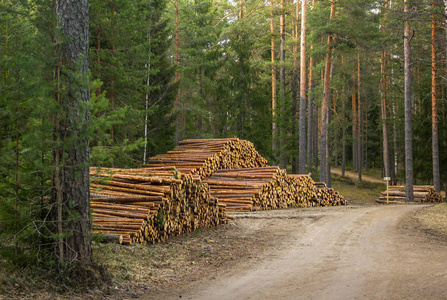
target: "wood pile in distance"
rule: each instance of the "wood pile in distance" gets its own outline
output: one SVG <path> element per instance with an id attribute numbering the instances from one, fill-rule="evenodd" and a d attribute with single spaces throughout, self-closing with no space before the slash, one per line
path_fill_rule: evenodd
<path id="1" fill-rule="evenodd" d="M 252 143 L 248 141 L 235 138 L 224 138 L 220 139 L 193 139 L 181 141 L 176 148 L 169 152 L 152 157 L 144 167 L 174 166 L 180 172 L 199 175 L 203 178 L 209 176 L 214 172 L 220 169 L 251 168 L 266 166 L 267 161 L 255 149 Z"/>
<path id="2" fill-rule="evenodd" d="M 319 205 L 322 206 L 331 206 L 346 205 L 348 204 L 347 200 L 343 198 L 343 196 L 339 194 L 340 193 L 332 188 L 328 188 L 325 182 L 315 182 L 315 185 L 317 189 L 317 196 L 316 196 L 319 201 Z"/>
<path id="3" fill-rule="evenodd" d="M 163 242 L 169 237 L 192 231 L 201 228 L 211 227 L 228 222 L 225 205 L 219 204 L 217 199 L 210 196 L 208 187 L 199 177 L 188 174 L 182 174 L 172 167 L 159 167 L 155 168 L 124 169 L 90 168 L 91 193 L 90 204 L 93 218 L 92 227 L 93 232 L 102 233 L 106 241 L 114 241 L 122 244 Z"/>
<path id="4" fill-rule="evenodd" d="M 425 203 L 434 203 L 443 201 L 442 196 L 438 193 L 436 193 L 434 187 L 429 185 L 414 185 L 413 188 L 413 198 L 414 202 Z M 388 191 L 389 199 L 389 203 L 405 203 L 406 194 L 405 191 L 405 186 L 389 186 Z M 375 202 L 380 203 L 387 203 L 387 191 L 381 192 L 381 197 Z"/>
<path id="5" fill-rule="evenodd" d="M 275 167 L 263 167 L 259 168 L 233 169 L 218 170 L 212 176 L 205 179 L 204 182 L 209 185 L 211 195 L 219 199 L 219 203 L 225 203 L 227 211 L 248 211 L 295 207 L 319 206 L 321 201 L 318 197 L 318 191 L 313 184 L 313 180 L 307 175 L 287 175 L 285 171 Z M 340 205 L 342 201 L 333 201 L 333 205 Z M 328 205 L 323 200 L 323 204 Z"/>

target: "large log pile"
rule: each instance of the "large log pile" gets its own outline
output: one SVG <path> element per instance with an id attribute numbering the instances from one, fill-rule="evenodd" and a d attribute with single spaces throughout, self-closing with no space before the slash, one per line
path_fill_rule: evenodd
<path id="1" fill-rule="evenodd" d="M 433 186 L 425 185 L 418 185 L 420 186 L 415 185 L 413 188 L 413 200 L 416 202 L 425 203 L 429 202 L 434 203 L 443 201 L 442 196 L 438 193 L 436 193 Z M 389 199 L 389 203 L 405 203 L 406 194 L 405 191 L 405 186 L 389 186 L 388 191 Z M 376 202 L 379 203 L 387 203 L 387 191 L 384 191 Z"/>
<path id="2" fill-rule="evenodd" d="M 218 198 L 220 203 L 225 203 L 228 211 L 247 211 L 294 207 L 303 207 L 325 205 L 340 205 L 343 201 L 334 201 L 330 204 L 325 203 L 328 201 L 318 197 L 318 191 L 313 184 L 313 180 L 308 175 L 287 175 L 285 170 L 281 170 L 277 167 L 263 167 L 261 168 L 233 169 L 218 170 L 210 177 L 203 180 L 210 186 L 210 192 L 212 196 Z"/>
<path id="3" fill-rule="evenodd" d="M 199 177 L 188 174 L 183 174 L 170 167 L 159 167 L 157 168 L 125 169 L 90 168 L 91 186 L 91 208 L 93 219 L 93 232 L 103 233 L 106 240 L 114 240 L 123 244 L 152 242 L 151 243 L 164 241 L 169 237 L 200 228 L 215 226 L 222 223 L 228 223 L 224 205 L 220 205 L 216 199 L 210 196 L 208 187 Z"/>
<path id="4" fill-rule="evenodd" d="M 161 154 L 151 158 L 145 167 L 173 166 L 181 172 L 199 175 L 203 178 L 209 176 L 217 170 L 222 169 L 245 168 L 264 167 L 267 162 L 255 149 L 251 142 L 234 138 L 228 138 L 224 139 L 201 139 L 187 140 L 180 142 L 178 146 L 173 150 L 165 154 Z"/>

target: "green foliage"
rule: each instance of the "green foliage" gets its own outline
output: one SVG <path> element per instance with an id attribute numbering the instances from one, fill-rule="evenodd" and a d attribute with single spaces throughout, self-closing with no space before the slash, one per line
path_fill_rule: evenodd
<path id="1" fill-rule="evenodd" d="M 174 133 L 172 108 L 176 93 L 176 87 L 172 82 L 174 70 L 168 56 L 170 43 L 169 18 L 163 18 L 166 2 L 158 0 L 149 2 L 145 1 L 128 2 L 122 1 L 91 2 L 91 15 L 97 16 L 90 24 L 92 36 L 91 40 L 90 63 L 93 76 L 103 82 L 102 87 L 97 87 L 92 95 L 93 101 L 103 102 L 104 95 L 109 99 L 109 107 L 104 107 L 96 112 L 96 118 L 105 118 L 104 127 L 97 130 L 100 134 L 93 142 L 94 163 L 98 165 L 128 167 L 141 165 L 145 144 L 148 150 L 147 157 L 166 151 L 173 147 L 172 137 Z M 145 139 L 145 119 L 147 115 L 148 120 L 147 143 Z"/>

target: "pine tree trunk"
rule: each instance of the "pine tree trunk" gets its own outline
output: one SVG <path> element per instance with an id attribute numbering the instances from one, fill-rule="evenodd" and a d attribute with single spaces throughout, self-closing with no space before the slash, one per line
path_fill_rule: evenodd
<path id="1" fill-rule="evenodd" d="M 390 178 L 391 176 L 390 154 L 389 147 L 389 139 L 387 119 L 387 84 L 386 67 L 386 63 L 387 53 L 383 50 L 381 54 L 381 112 L 382 132 L 383 162 L 384 176 Z M 388 0 L 384 0 L 384 9 L 386 10 L 388 7 Z M 384 33 L 386 29 L 384 24 L 381 24 L 381 31 Z"/>
<path id="2" fill-rule="evenodd" d="M 333 35 L 329 33 L 328 39 L 327 46 L 328 44 L 327 50 L 325 66 L 324 80 L 323 89 L 323 97 L 321 117 L 321 126 L 320 149 L 320 181 L 323 182 L 328 183 L 328 163 L 329 159 L 328 146 L 328 133 L 329 119 L 328 121 L 329 113 L 330 91 L 331 67 L 332 60 L 333 39 Z M 335 14 L 335 6 L 336 0 L 331 0 L 331 8 L 330 19 L 332 19 Z"/>
<path id="3" fill-rule="evenodd" d="M 277 108 L 276 99 L 276 85 L 277 87 L 276 78 L 275 58 L 275 54 L 274 25 L 274 1 L 270 0 L 271 10 L 270 22 L 271 36 L 271 59 L 272 67 L 271 65 L 272 79 L 272 154 L 273 160 L 272 164 L 277 166 L 278 136 L 278 132 L 276 112 Z"/>
<path id="4" fill-rule="evenodd" d="M 151 51 L 149 51 L 148 61 L 147 64 L 146 87 L 147 89 L 145 93 L 145 106 L 144 127 L 144 140 L 143 161 L 143 165 L 146 164 L 147 155 L 148 133 L 148 129 L 149 123 L 148 125 L 149 109 L 149 96 L 150 84 L 151 62 Z M 151 32 L 149 29 L 148 33 L 147 38 L 148 36 L 148 41 L 149 47 L 151 44 Z"/>
<path id="5" fill-rule="evenodd" d="M 307 15 L 307 5 L 305 0 L 302 1 L 301 24 L 301 37 L 300 70 L 300 101 L 299 124 L 299 173 L 304 175 L 306 164 L 306 85 L 307 87 L 306 78 L 306 37 Z M 297 3 L 298 6 L 298 0 Z"/>
<path id="6" fill-rule="evenodd" d="M 313 132 L 313 128 L 314 110 L 313 97 L 308 97 L 308 115 L 307 138 L 307 162 L 308 166 L 312 166 L 313 150 L 313 138 L 314 140 Z M 311 55 L 310 59 L 309 70 L 309 84 L 308 82 L 309 95 L 311 94 L 313 87 L 313 70 L 312 70 L 314 62 L 314 59 Z M 311 45 L 311 50 L 313 49 L 313 45 Z"/>
<path id="7" fill-rule="evenodd" d="M 294 29 L 295 42 L 293 46 L 294 59 L 293 60 L 294 65 L 293 69 L 292 90 L 292 97 L 293 101 L 292 108 L 293 121 L 292 132 L 294 138 L 293 141 L 293 149 L 298 148 L 298 144 L 296 141 L 298 132 L 299 134 L 298 117 L 298 81 L 299 83 L 298 76 L 298 57 L 297 55 L 299 43 L 298 44 L 299 30 L 299 2 L 296 2 L 295 18 L 292 22 L 292 26 Z M 297 174 L 299 169 L 297 156 L 292 154 L 292 173 Z"/>
<path id="8" fill-rule="evenodd" d="M 352 120 L 352 143 L 353 167 L 356 172 L 357 170 L 357 165 L 358 167 L 357 160 L 358 162 L 357 155 L 357 127 L 358 129 L 357 122 L 358 121 L 357 114 L 357 101 L 356 96 L 357 98 L 355 83 L 355 68 L 354 70 L 353 68 L 351 77 L 352 83 L 351 98 Z"/>
<path id="9" fill-rule="evenodd" d="M 285 71 L 285 0 L 281 0 L 281 5 L 280 28 L 280 61 L 281 63 L 280 70 L 280 123 L 281 125 L 279 130 L 280 140 L 280 169 L 286 169 L 287 159 L 285 145 L 285 139 L 286 133 L 285 126 L 285 85 L 286 87 L 285 78 L 286 80 Z"/>
<path id="10" fill-rule="evenodd" d="M 406 189 L 406 202 L 413 201 L 413 172 L 412 149 L 412 114 L 411 91 L 411 50 L 410 43 L 412 38 L 408 19 L 409 6 L 406 0 L 404 0 L 405 6 L 404 10 L 406 17 L 404 35 L 404 66 L 405 88 L 405 93 L 404 91 L 405 99 L 405 153 Z"/>
<path id="11" fill-rule="evenodd" d="M 56 243 L 55 254 L 61 262 L 76 262 L 89 263 L 91 259 L 90 217 L 89 194 L 89 141 L 87 133 L 83 131 L 89 117 L 89 112 L 84 103 L 89 101 L 89 93 L 88 84 L 89 80 L 88 69 L 89 37 L 89 5 L 88 0 L 70 1 L 56 0 L 56 12 L 59 25 L 63 34 L 67 37 L 68 41 L 61 46 L 58 61 L 62 69 L 60 77 L 60 84 L 64 86 L 64 94 L 57 93 L 63 115 L 56 122 L 55 136 L 60 143 L 61 147 L 55 151 L 54 199 L 60 209 L 55 214 L 64 235 L 59 241 L 63 238 L 63 243 Z"/>
<path id="12" fill-rule="evenodd" d="M 432 94 L 432 148 L 433 170 L 433 181 L 434 187 L 436 192 L 440 193 L 440 182 L 439 157 L 438 134 L 438 115 L 437 92 L 437 82 L 436 78 L 437 74 L 436 53 L 436 25 L 435 16 L 433 13 L 432 18 L 432 33 L 431 37 L 432 41 L 431 45 L 432 55 Z M 432 6 L 435 10 L 435 4 L 434 0 Z"/>
<path id="13" fill-rule="evenodd" d="M 347 124 L 346 115 L 346 101 L 344 95 L 345 95 L 344 86 L 343 89 L 342 96 L 343 94 L 342 103 L 342 177 L 346 176 L 345 175 L 346 163 L 346 128 Z"/>
<path id="14" fill-rule="evenodd" d="M 179 38 L 179 0 L 176 0 L 175 3 L 175 62 L 176 68 L 175 75 L 175 79 L 174 81 L 176 85 L 178 85 L 179 77 L 179 43 L 180 45 Z M 174 140 L 176 144 L 179 142 L 180 138 L 180 122 L 181 118 L 180 114 L 178 114 L 175 121 L 176 127 L 175 131 Z M 177 86 L 178 91 L 176 95 L 176 98 L 174 104 L 174 109 L 178 109 L 180 106 L 180 97 L 179 86 Z"/>
<path id="15" fill-rule="evenodd" d="M 358 107 L 357 118 L 358 116 L 357 125 L 358 125 L 357 130 L 357 164 L 358 178 L 359 182 L 362 182 L 362 166 L 363 162 L 362 161 L 362 120 L 361 115 L 362 117 L 361 110 L 361 84 L 360 63 L 360 55 L 358 51 L 357 60 L 357 87 L 358 97 L 357 95 L 358 102 L 357 109 Z"/>

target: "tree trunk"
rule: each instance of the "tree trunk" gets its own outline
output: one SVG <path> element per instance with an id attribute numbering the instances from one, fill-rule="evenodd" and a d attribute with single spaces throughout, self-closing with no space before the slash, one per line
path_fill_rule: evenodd
<path id="1" fill-rule="evenodd" d="M 175 84 L 178 85 L 179 77 L 179 43 L 180 45 L 179 38 L 179 0 L 176 0 L 175 3 L 175 63 L 176 67 L 175 76 Z M 174 140 L 176 144 L 179 142 L 180 136 L 179 130 L 180 124 L 180 118 L 181 120 L 180 114 L 178 114 L 175 121 L 176 127 L 175 131 Z M 175 103 L 174 104 L 174 110 L 179 108 L 180 106 L 179 102 L 180 98 L 179 86 L 177 86 L 178 91 L 176 95 Z"/>
<path id="2" fill-rule="evenodd" d="M 328 172 L 328 160 L 329 162 L 328 143 L 329 109 L 328 105 L 330 100 L 330 89 L 331 67 L 331 58 L 333 46 L 333 36 L 331 32 L 328 37 L 327 48 L 326 60 L 325 65 L 324 82 L 323 89 L 323 97 L 321 117 L 321 127 L 320 150 L 320 181 L 323 182 L 328 183 L 328 178 L 326 177 Z M 330 19 L 332 19 L 335 14 L 335 8 L 336 0 L 331 0 L 331 8 Z"/>
<path id="3" fill-rule="evenodd" d="M 352 82 L 351 97 L 352 121 L 352 147 L 353 163 L 353 167 L 356 172 L 357 170 L 357 165 L 358 167 L 357 160 L 357 128 L 358 128 L 357 123 L 358 120 L 357 115 L 357 101 L 356 96 L 357 98 L 355 83 L 355 69 L 353 69 L 352 72 L 351 78 Z"/>
<path id="4" fill-rule="evenodd" d="M 145 109 L 144 130 L 144 142 L 143 161 L 143 165 L 145 165 L 146 164 L 147 154 L 148 132 L 148 128 L 149 124 L 148 125 L 149 105 L 150 81 L 151 65 L 151 52 L 149 49 L 149 52 L 147 70 L 146 87 L 147 89 L 145 93 Z M 151 33 L 149 29 L 148 35 L 148 39 L 149 47 L 151 44 Z"/>
<path id="5" fill-rule="evenodd" d="M 406 202 L 413 201 L 413 172 L 412 149 L 412 114 L 411 91 L 411 70 L 410 66 L 411 60 L 411 50 L 410 46 L 411 38 L 411 34 L 410 27 L 408 19 L 409 6 L 406 0 L 404 0 L 405 5 L 404 9 L 406 17 L 404 35 L 404 65 L 405 87 L 405 93 L 404 91 L 405 99 L 405 153 L 406 189 Z"/>
<path id="6" fill-rule="evenodd" d="M 280 138 L 280 168 L 285 170 L 287 162 L 286 159 L 285 139 L 286 133 L 285 126 L 285 78 L 286 80 L 285 71 L 285 0 L 281 0 L 281 5 L 280 28 L 280 60 L 281 64 L 280 69 L 280 124 L 281 124 L 279 132 Z"/>
<path id="7" fill-rule="evenodd" d="M 386 65 L 386 61 L 387 55 L 386 51 L 382 51 L 381 56 L 381 111 L 382 133 L 383 159 L 384 176 L 390 178 L 391 176 L 390 154 L 389 147 L 389 139 L 387 119 L 387 86 Z M 389 1 L 385 0 L 384 5 L 384 9 L 388 9 L 388 2 Z M 386 29 L 383 23 L 380 30 L 384 33 Z"/>
<path id="8" fill-rule="evenodd" d="M 345 175 L 346 163 L 346 122 L 347 124 L 346 117 L 346 103 L 344 87 L 343 86 L 343 90 L 342 95 L 343 95 L 342 102 L 342 177 L 346 176 Z"/>
<path id="9" fill-rule="evenodd" d="M 293 102 L 292 106 L 293 124 L 292 128 L 293 132 L 292 133 L 294 138 L 293 141 L 293 149 L 298 149 L 298 143 L 296 142 L 297 138 L 296 138 L 298 133 L 299 135 L 298 116 L 298 70 L 298 58 L 297 54 L 298 50 L 299 24 L 299 2 L 296 2 L 295 18 L 292 22 L 292 26 L 294 29 L 295 42 L 293 46 L 294 59 L 293 60 L 294 65 L 293 69 L 292 90 L 292 96 Z M 296 175 L 299 171 L 298 160 L 295 154 L 292 157 L 292 173 Z"/>
<path id="10" fill-rule="evenodd" d="M 358 94 L 357 98 L 358 102 L 357 106 L 358 110 L 357 115 L 358 118 L 357 123 L 358 126 L 357 131 L 357 164 L 358 178 L 359 182 L 362 182 L 362 163 L 363 165 L 362 158 L 362 127 L 361 100 L 361 84 L 360 63 L 360 54 L 358 51 L 357 60 L 357 90 Z"/>
<path id="11" fill-rule="evenodd" d="M 434 187 L 436 192 L 440 193 L 440 174 L 438 136 L 438 115 L 437 92 L 437 82 L 436 78 L 437 74 L 436 55 L 436 25 L 435 16 L 436 15 L 432 14 L 432 30 L 431 35 L 432 65 L 432 104 L 432 148 L 433 170 L 433 181 Z M 435 10 L 435 2 L 433 0 L 432 6 Z"/>
<path id="12" fill-rule="evenodd" d="M 299 173 L 304 175 L 306 164 L 306 37 L 307 15 L 307 7 L 306 0 L 302 0 L 301 27 L 301 37 L 300 70 L 300 101 L 299 124 Z"/>
<path id="13" fill-rule="evenodd" d="M 271 59 L 272 67 L 271 65 L 272 79 L 272 154 L 273 160 L 272 165 L 277 165 L 278 138 L 278 129 L 276 121 L 277 117 L 276 116 L 276 111 L 277 107 L 276 102 L 276 79 L 275 56 L 274 25 L 274 1 L 270 0 L 271 10 L 270 22 L 271 36 Z"/>
<path id="14" fill-rule="evenodd" d="M 70 1 L 56 0 L 56 13 L 61 31 L 67 38 L 67 42 L 61 45 L 58 58 L 59 65 L 62 69 L 60 73 L 60 83 L 64 88 L 64 94 L 56 93 L 57 100 L 59 101 L 62 113 L 56 121 L 55 136 L 60 146 L 56 149 L 54 158 L 55 170 L 53 184 L 54 188 L 53 199 L 55 203 L 59 203 L 55 218 L 62 230 L 63 236 L 59 236 L 59 241 L 64 241 L 56 244 L 55 253 L 61 262 L 76 262 L 89 263 L 91 259 L 90 217 L 89 194 L 89 141 L 85 127 L 89 117 L 89 113 L 84 103 L 89 101 L 89 84 L 88 65 L 89 41 L 89 5 L 88 0 Z"/>
<path id="15" fill-rule="evenodd" d="M 314 98 L 310 97 L 308 99 L 308 115 L 307 138 L 307 155 L 306 153 L 307 161 L 307 165 L 310 167 L 312 164 L 312 160 L 314 152 L 313 150 L 314 146 L 313 141 L 314 138 L 313 133 L 313 120 L 314 116 L 313 99 Z M 313 73 L 314 57 L 310 55 L 309 71 L 308 94 L 311 94 L 313 87 Z M 312 9 L 314 8 L 315 4 L 315 0 L 313 0 L 312 3 Z M 314 47 L 312 43 L 311 48 L 311 53 Z"/>
<path id="16" fill-rule="evenodd" d="M 307 162 L 308 166 L 312 166 L 313 150 L 313 138 L 314 140 L 313 131 L 313 122 L 314 116 L 313 112 L 314 110 L 313 97 L 309 97 L 308 100 L 308 115 L 307 138 Z M 313 87 L 313 70 L 312 70 L 314 62 L 314 59 L 311 55 L 310 59 L 309 70 L 309 81 L 308 86 L 309 90 L 309 94 L 311 94 Z M 313 45 L 311 45 L 311 49 L 313 49 Z"/>

